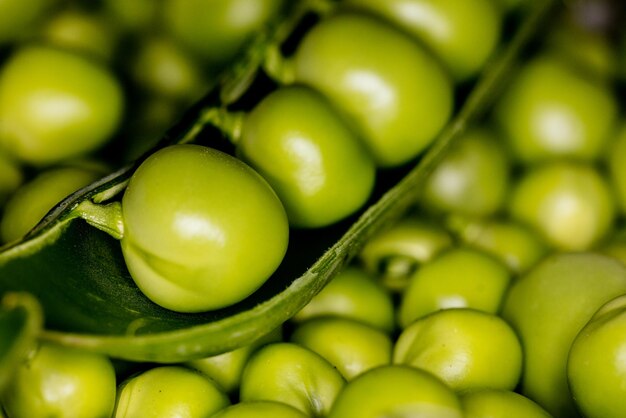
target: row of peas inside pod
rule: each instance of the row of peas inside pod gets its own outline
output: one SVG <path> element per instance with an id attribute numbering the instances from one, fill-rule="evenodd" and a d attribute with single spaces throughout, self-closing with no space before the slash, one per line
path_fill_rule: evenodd
<path id="1" fill-rule="evenodd" d="M 585 417 L 618 417 L 623 410 L 620 393 L 607 395 L 607 387 L 595 387 L 605 380 L 588 373 L 611 370 L 605 330 L 592 321 L 578 337 L 575 336 L 601 305 L 621 293 L 626 284 L 626 271 L 617 259 L 587 252 L 596 249 L 619 254 L 620 241 L 610 242 L 610 230 L 616 225 L 615 194 L 619 195 L 619 156 L 608 175 L 597 170 L 612 144 L 620 117 L 614 91 L 562 57 L 544 58 L 560 70 L 555 78 L 540 81 L 555 88 L 563 80 L 575 80 L 564 91 L 593 94 L 580 102 L 586 104 L 601 96 L 598 104 L 580 112 L 585 115 L 601 106 L 608 118 L 590 118 L 603 144 L 582 157 L 567 146 L 543 152 L 540 165 L 530 165 L 512 146 L 520 111 L 507 103 L 520 103 L 510 96 L 534 90 L 532 87 L 518 88 L 525 82 L 524 71 L 543 61 L 542 56 L 521 66 L 503 100 L 497 105 L 493 123 L 470 129 L 427 182 L 423 199 L 412 216 L 383 232 L 364 247 L 359 259 L 367 273 L 356 266 L 346 269 L 286 325 L 253 345 L 207 359 L 193 359 L 181 366 L 116 363 L 118 373 L 105 357 L 42 344 L 18 370 L 1 400 L 8 416 L 172 416 L 185 409 L 187 416 L 372 417 L 395 415 L 432 417 L 572 417 L 580 411 Z M 308 165 L 292 177 L 283 152 L 264 169 L 250 155 L 261 147 L 253 143 L 268 131 L 281 138 L 281 128 L 271 115 L 294 115 L 290 120 L 328 120 L 338 138 L 376 138 L 376 126 L 359 128 L 363 116 L 352 112 L 342 91 L 328 93 L 308 80 L 291 87 L 281 87 L 261 101 L 247 116 L 234 115 L 235 125 L 243 129 L 235 141 L 243 159 L 250 162 L 273 188 L 274 192 L 248 168 L 218 152 L 192 145 L 169 147 L 150 156 L 132 177 L 122 202 L 124 227 L 122 245 L 130 270 L 141 289 L 158 303 L 164 298 L 174 297 L 171 308 L 191 311 L 214 308 L 197 301 L 197 293 L 160 285 L 163 276 L 195 278 L 199 268 L 194 262 L 207 249 L 187 246 L 185 239 L 199 236 L 213 243 L 212 252 L 230 235 L 198 215 L 173 217 L 180 241 L 166 244 L 167 255 L 175 254 L 174 262 L 143 246 L 163 239 L 152 236 L 151 221 L 162 222 L 172 203 L 158 195 L 169 188 L 180 194 L 211 185 L 206 179 L 228 175 L 228 188 L 247 191 L 246 205 L 258 205 L 257 221 L 267 219 L 251 231 L 259 234 L 252 249 L 249 243 L 241 247 L 245 257 L 234 255 L 230 264 L 249 258 L 262 242 L 264 251 L 280 255 L 288 229 L 280 204 L 294 228 L 316 228 L 351 190 L 321 200 L 325 202 L 313 211 L 294 185 L 312 186 L 321 181 L 317 167 Z M 561 135 L 563 126 L 588 139 L 585 117 L 567 101 L 559 103 L 559 93 L 546 99 L 558 110 L 538 123 L 540 133 Z M 374 20 L 350 14 L 326 17 L 306 34 L 301 45 L 321 27 L 335 36 L 339 25 L 373 24 Z M 325 157 L 323 145 L 284 134 L 293 146 L 291 155 Z M 395 157 L 373 152 L 377 143 L 365 143 L 358 154 L 372 159 L 374 167 L 400 163 L 383 162 Z M 250 290 L 221 288 L 218 303 L 228 303 L 250 294 Z M 617 317 L 622 304 L 619 299 L 598 311 L 596 318 Z M 210 208 L 240 220 L 232 201 Z M 166 209 L 164 212 L 141 209 L 146 200 Z M 358 90 L 364 82 L 356 80 L 360 110 L 368 93 Z M 588 357 L 604 361 L 604 369 L 585 364 Z M 189 184 L 184 169 L 201 174 Z M 342 50 L 320 68 L 348 54 Z M 280 263 L 266 254 L 260 254 L 261 261 Z M 317 124 L 304 131 L 315 139 Z M 292 76 L 298 81 L 298 51 Z M 66 385 L 47 383 L 63 376 Z M 201 195 L 193 209 L 207 205 Z M 307 54 L 307 71 L 316 51 Z M 548 177 L 527 181 L 536 172 Z M 232 116 L 219 113 L 218 124 Z M 348 168 L 358 171 L 363 159 Z M 225 276 L 229 266 L 216 265 Z M 90 398 L 98 392 L 98 406 Z M 364 59 L 374 54 L 370 45 Z"/>

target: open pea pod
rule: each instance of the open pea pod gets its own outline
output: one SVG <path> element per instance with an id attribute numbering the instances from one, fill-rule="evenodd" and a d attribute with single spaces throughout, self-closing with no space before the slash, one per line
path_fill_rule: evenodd
<path id="1" fill-rule="evenodd" d="M 500 56 L 493 61 L 460 110 L 416 166 L 391 188 L 379 192 L 377 201 L 359 214 L 331 227 L 313 230 L 292 230 L 287 255 L 279 268 L 261 288 L 243 301 L 223 309 L 197 314 L 186 314 L 169 311 L 150 302 L 134 284 L 125 265 L 115 231 L 103 232 L 89 224 L 98 224 L 101 213 L 115 208 L 115 203 L 107 209 L 106 202 L 118 199 L 138 163 L 124 168 L 68 197 L 47 215 L 42 222 L 21 241 L 4 248 L 0 253 L 0 292 L 25 291 L 36 295 L 44 309 L 46 322 L 39 336 L 43 340 L 103 353 L 118 358 L 143 361 L 174 362 L 221 353 L 249 343 L 274 329 L 297 312 L 355 255 L 366 240 L 383 226 L 399 218 L 415 201 L 425 179 L 450 144 L 468 125 L 485 111 L 522 48 L 533 35 L 555 1 L 539 1 Z M 199 135 L 216 140 L 220 132 L 204 129 L 208 113 L 237 99 L 252 82 L 262 58 L 261 43 L 252 47 L 247 57 L 226 79 L 226 86 L 212 93 L 194 108 L 168 135 L 163 144 L 189 141 Z M 288 28 L 296 20 L 287 18 Z"/>

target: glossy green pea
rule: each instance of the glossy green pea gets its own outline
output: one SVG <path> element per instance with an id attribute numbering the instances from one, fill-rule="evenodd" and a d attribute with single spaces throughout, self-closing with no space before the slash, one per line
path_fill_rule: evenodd
<path id="1" fill-rule="evenodd" d="M 346 385 L 345 389 L 339 395 L 328 417 L 333 418 L 368 418 L 401 417 L 447 418 L 463 418 L 460 402 L 455 393 L 439 379 L 425 371 L 403 366 L 394 365 L 375 368 L 357 377 Z"/>
<path id="2" fill-rule="evenodd" d="M 473 76 L 481 69 L 494 50 L 499 40 L 501 21 L 499 9 L 492 0 L 394 0 L 388 1 L 366 0 L 349 0 L 344 3 L 382 16 L 412 35 L 420 42 L 424 44 L 442 61 L 457 80 L 463 80 Z"/>
<path id="3" fill-rule="evenodd" d="M 241 402 L 226 408 L 211 416 L 211 418 L 307 418 L 308 416 L 297 409 L 282 403 L 270 401 L 252 401 L 248 402 Z"/>
<path id="4" fill-rule="evenodd" d="M 514 186 L 509 203 L 509 210 L 512 217 L 535 228 L 550 245 L 562 250 L 585 250 L 590 248 L 600 240 L 608 232 L 614 221 L 615 204 L 613 196 L 605 180 L 592 166 L 566 162 L 555 162 L 531 169 L 522 176 Z"/>
<path id="5" fill-rule="evenodd" d="M 33 165 L 48 165 L 93 151 L 109 139 L 117 128 L 122 115 L 123 101 L 122 92 L 118 82 L 106 68 L 73 53 L 42 46 L 22 47 L 8 59 L 0 73 L 0 145 L 20 160 Z"/>
<path id="6" fill-rule="evenodd" d="M 487 389 L 468 392 L 461 395 L 461 400 L 466 418 L 551 418 L 551 415 L 533 401 L 517 393 L 503 390 Z"/>
<path id="7" fill-rule="evenodd" d="M 23 174 L 19 166 L 3 152 L 0 150 L 0 207 L 2 207 L 8 198 L 23 182 Z"/>
<path id="8" fill-rule="evenodd" d="M 399 322 L 401 327 L 405 328 L 415 320 L 428 314 L 442 309 L 459 308 L 467 307 L 494 314 L 499 311 L 505 293 L 508 288 L 511 276 L 507 269 L 501 262 L 479 250 L 468 248 L 455 248 L 443 253 L 431 261 L 423 265 L 412 278 L 403 295 L 399 311 Z"/>
<path id="9" fill-rule="evenodd" d="M 247 297 L 262 285 L 278 267 L 286 251 L 289 233 L 287 219 L 282 205 L 268 184 L 255 172 L 242 162 L 222 152 L 198 145 L 175 145 L 157 151 L 144 161 L 131 178 L 122 200 L 124 235 L 121 242 L 125 260 L 131 275 L 141 290 L 154 302 L 169 309 L 184 312 L 195 312 L 215 309 L 233 304 Z"/>
<path id="10" fill-rule="evenodd" d="M 490 216 L 504 205 L 509 185 L 510 162 L 505 150 L 494 133 L 484 128 L 473 128 L 460 137 L 431 174 L 425 184 L 422 202 L 425 206 L 443 212 L 450 212 L 476 216 Z"/>
<path id="11" fill-rule="evenodd" d="M 199 372 L 176 366 L 163 366 L 154 368 L 126 380 L 120 386 L 113 416 L 115 418 L 159 418 L 168 417 L 205 418 L 226 407 L 230 404 L 228 397 L 220 391 L 216 384 Z"/>
<path id="12" fill-rule="evenodd" d="M 0 45 L 15 41 L 25 34 L 37 24 L 40 19 L 43 18 L 53 2 L 53 0 L 33 0 L 26 2 L 19 0 L 2 0 L 0 3 Z"/>
<path id="13" fill-rule="evenodd" d="M 525 272 L 543 258 L 549 252 L 546 243 L 540 238 L 535 230 L 512 220 L 507 220 L 467 218 L 462 216 L 452 216 L 448 222 L 449 228 L 455 232 L 465 244 L 475 247 L 492 255 L 508 266 L 511 272 L 517 274 Z"/>
<path id="14" fill-rule="evenodd" d="M 431 314 L 414 322 L 405 329 L 399 337 L 394 348 L 393 360 L 394 364 L 405 364 L 431 372 L 457 391 L 462 391 L 486 388 L 513 390 L 519 381 L 522 369 L 522 347 L 513 329 L 498 316 L 470 309 L 448 309 Z"/>
<path id="15" fill-rule="evenodd" d="M 516 157 L 527 164 L 562 157 L 584 160 L 593 160 L 603 152 L 617 116 L 617 102 L 609 87 L 592 79 L 588 79 L 570 66 L 551 56 L 542 56 L 525 64 L 514 79 L 496 109 L 496 117 Z"/>
<path id="16" fill-rule="evenodd" d="M 298 325 L 291 337 L 291 341 L 308 348 L 328 360 L 342 375 L 348 381 L 368 370 L 376 367 L 391 364 L 392 343 L 390 337 L 378 329 L 354 320 L 338 317 L 326 317 L 324 318 L 315 318 Z"/>
<path id="17" fill-rule="evenodd" d="M 513 283 L 504 304 L 502 315 L 515 329 L 524 347 L 524 365 L 521 393 L 535 401 L 556 417 L 574 417 L 578 416 L 567 382 L 566 369 L 568 352 L 576 336 L 591 317 L 604 303 L 626 292 L 626 268 L 619 262 L 611 258 L 591 253 L 555 254 L 545 259 L 523 276 Z"/>
<path id="18" fill-rule="evenodd" d="M 453 99 L 451 83 L 442 69 L 429 53 L 408 37 L 391 26 L 369 17 L 352 14 L 338 14 L 321 21 L 307 33 L 296 51 L 294 63 L 296 80 L 312 87 L 323 93 L 360 134 L 378 165 L 384 167 L 395 166 L 408 162 L 428 146 L 450 117 Z"/>
<path id="19" fill-rule="evenodd" d="M 19 366 L 13 379 L 2 396 L 2 402 L 9 418 L 109 418 L 114 408 L 116 383 L 114 369 L 109 359 L 103 356 L 49 344 L 43 344 L 24 363 Z"/>
<path id="20" fill-rule="evenodd" d="M 623 416 L 626 406 L 626 399 L 624 395 L 624 388 L 626 384 L 626 375 L 623 368 L 624 348 L 626 344 L 626 296 L 619 296 L 601 307 L 579 333 L 573 342 L 569 352 L 567 368 L 569 386 L 578 409 L 588 418 L 615 418 Z"/>
<path id="21" fill-rule="evenodd" d="M 103 175 L 100 172 L 85 168 L 77 167 L 62 167 L 45 171 L 18 189 L 7 203 L 0 225 L 0 236 L 4 242 L 10 242 L 21 238 L 41 220 L 46 214 L 51 209 L 64 198 L 81 188 L 91 183 Z"/>
<path id="22" fill-rule="evenodd" d="M 340 373 L 322 357 L 310 350 L 292 343 L 278 343 L 268 345 L 260 349 L 249 361 L 244 371 L 241 387 L 240 396 L 241 401 L 275 401 L 284 403 L 294 407 L 312 417 L 322 417 L 327 415 L 335 399 L 344 386 L 345 382 Z"/>
<path id="23" fill-rule="evenodd" d="M 238 147 L 243 159 L 251 164 L 272 186 L 285 206 L 290 224 L 301 227 L 319 227 L 328 225 L 343 219 L 363 206 L 373 189 L 375 177 L 375 165 L 367 151 L 326 100 L 314 90 L 301 86 L 293 86 L 277 90 L 265 97 L 247 116 Z"/>
<path id="24" fill-rule="evenodd" d="M 401 291 L 406 288 L 411 277 L 415 271 L 442 251 L 452 246 L 452 239 L 449 233 L 442 227 L 438 225 L 433 221 L 424 221 L 410 217 L 402 219 L 398 222 L 374 236 L 365 243 L 359 255 L 364 268 L 369 274 L 380 277 L 383 284 L 389 289 L 395 291 Z"/>
<path id="25" fill-rule="evenodd" d="M 301 322 L 315 317 L 326 316 L 338 316 L 353 319 L 375 327 L 390 333 L 394 328 L 394 309 L 391 295 L 372 277 L 357 267 L 347 267 L 336 275 L 331 282 L 302 309 L 291 319 L 297 322 Z"/>

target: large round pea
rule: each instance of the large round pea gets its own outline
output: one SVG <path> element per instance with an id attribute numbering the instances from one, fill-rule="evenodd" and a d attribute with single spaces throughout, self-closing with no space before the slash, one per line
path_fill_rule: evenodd
<path id="1" fill-rule="evenodd" d="M 448 120 L 452 109 L 452 85 L 445 72 L 425 49 L 408 37 L 391 26 L 373 18 L 352 14 L 339 14 L 323 20 L 309 31 L 300 44 L 295 56 L 295 68 L 296 80 L 309 85 L 322 92 L 353 125 L 362 137 L 378 165 L 388 167 L 408 162 L 428 146 Z"/>
<path id="2" fill-rule="evenodd" d="M 308 418 L 308 415 L 289 405 L 283 403 L 271 401 L 252 401 L 248 402 L 241 402 L 226 408 L 211 416 L 211 418 Z"/>
<path id="3" fill-rule="evenodd" d="M 442 60 L 456 79 L 463 80 L 475 75 L 483 66 L 497 44 L 500 34 L 501 18 L 499 10 L 493 0 L 394 0 L 390 1 L 368 0 L 347 0 L 347 4 L 373 12 L 386 18 L 406 31 L 430 48 L 437 57 Z"/>
<path id="4" fill-rule="evenodd" d="M 21 48 L 7 61 L 0 75 L 0 144 L 22 161 L 36 165 L 47 165 L 92 151 L 109 139 L 116 129 L 121 118 L 123 105 L 122 91 L 117 81 L 107 69 L 82 57 L 66 51 L 40 46 Z"/>
<path id="5" fill-rule="evenodd" d="M 272 186 L 285 206 L 290 224 L 302 227 L 321 227 L 338 221 L 355 212 L 365 203 L 373 188 L 375 177 L 375 165 L 367 151 L 326 100 L 314 90 L 300 86 L 295 86 L 277 90 L 266 97 L 250 112 L 244 124 L 241 140 L 238 145 L 242 155 Z"/>
<path id="6" fill-rule="evenodd" d="M 72 418 L 101 418 L 110 417 L 115 404 L 116 388 L 115 371 L 109 359 L 103 356 L 44 343 L 32 356 L 19 366 L 13 379 L 2 396 L 2 403 L 9 417 L 14 418 L 44 418 L 49 417 Z"/>
<path id="7" fill-rule="evenodd" d="M 113 418 L 157 418 L 170 417 L 205 418 L 226 407 L 230 404 L 228 397 L 218 389 L 215 383 L 199 372 L 176 366 L 164 366 L 154 368 L 131 378 L 121 384 L 118 391 L 118 395 Z"/>
<path id="8" fill-rule="evenodd" d="M 269 185 L 255 172 L 242 162 L 224 153 L 198 145 L 175 145 L 158 151 L 145 160 L 133 175 L 122 200 L 124 231 L 122 249 L 129 271 L 140 289 L 154 302 L 169 309 L 184 312 L 194 312 L 215 309 L 233 304 L 247 297 L 264 283 L 279 265 L 286 251 L 288 239 L 288 223 L 283 207 Z"/>
<path id="9" fill-rule="evenodd" d="M 553 418 L 548 413 L 537 404 L 531 400 L 517 393 L 511 391 L 491 389 L 487 389 L 468 392 L 461 395 L 461 400 L 465 414 L 465 418 Z"/>

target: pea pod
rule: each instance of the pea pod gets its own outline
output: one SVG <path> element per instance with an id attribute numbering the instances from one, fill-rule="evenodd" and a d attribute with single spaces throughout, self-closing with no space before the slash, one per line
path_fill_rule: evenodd
<path id="1" fill-rule="evenodd" d="M 171 312 L 150 302 L 131 281 L 118 242 L 111 235 L 121 236 L 114 221 L 119 210 L 116 200 L 141 161 L 123 168 L 74 194 L 57 206 L 23 239 L 4 248 L 0 254 L 0 292 L 24 290 L 33 292 L 43 305 L 47 328 L 40 334 L 41 339 L 127 359 L 171 362 L 221 353 L 249 343 L 272 330 L 303 307 L 359 249 L 368 238 L 383 226 L 400 217 L 416 199 L 424 179 L 445 152 L 448 146 L 470 121 L 481 115 L 494 97 L 494 93 L 514 59 L 554 2 L 548 0 L 539 3 L 501 58 L 496 61 L 469 97 L 458 115 L 441 133 L 438 139 L 412 171 L 400 171 L 405 177 L 392 188 L 384 187 L 375 193 L 376 204 L 333 227 L 306 231 L 292 230 L 286 258 L 266 284 L 249 297 L 234 305 L 208 312 L 193 314 Z M 160 147 L 174 143 L 188 142 L 193 139 L 214 141 L 220 146 L 219 133 L 208 127 L 217 110 L 245 103 L 245 99 L 263 90 L 262 79 L 254 77 L 263 59 L 263 52 L 293 26 L 300 13 L 297 9 L 281 23 L 277 30 L 262 33 L 238 64 L 222 78 L 219 89 L 213 91 L 187 114 L 177 126 L 170 130 Z M 386 184 L 395 184 L 394 173 L 390 173 Z M 110 233 L 99 231 L 93 224 Z"/>

